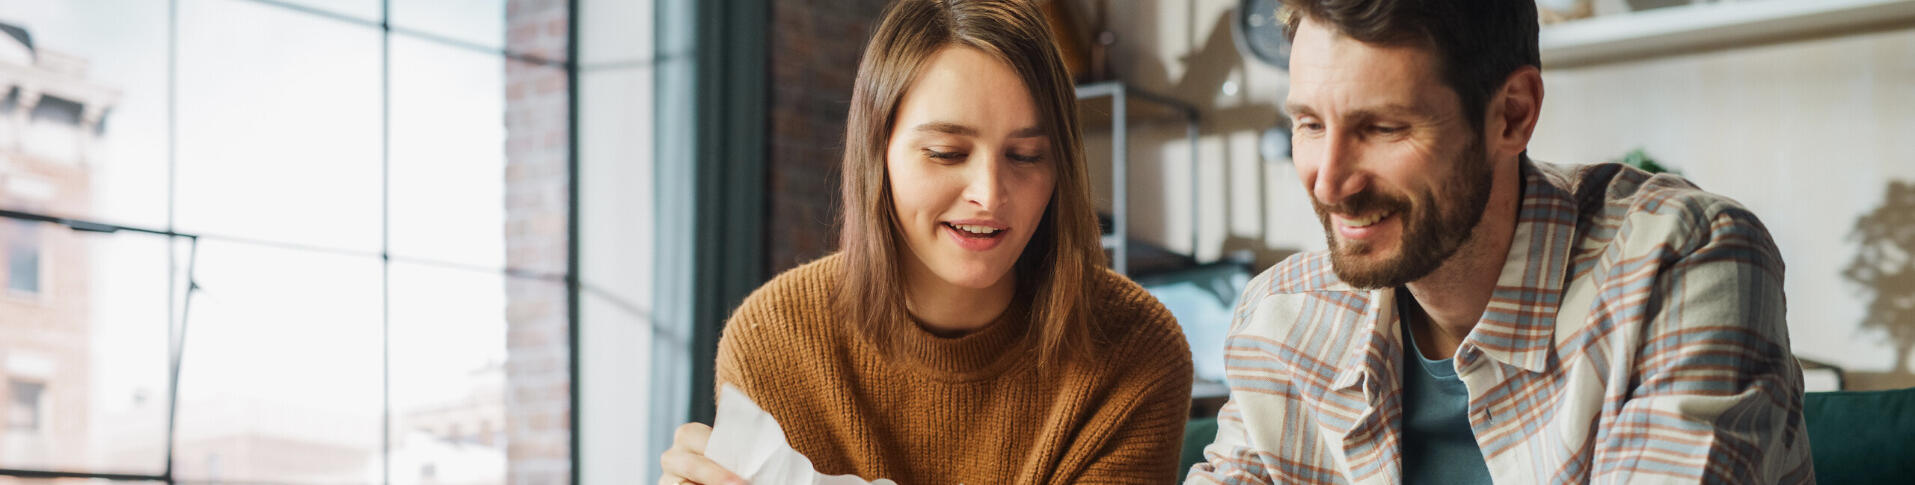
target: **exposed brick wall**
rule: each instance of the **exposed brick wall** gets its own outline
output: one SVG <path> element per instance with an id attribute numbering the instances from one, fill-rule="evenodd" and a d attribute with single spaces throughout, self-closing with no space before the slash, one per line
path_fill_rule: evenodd
<path id="1" fill-rule="evenodd" d="M 768 50 L 770 83 L 769 110 L 770 117 L 767 186 L 766 275 L 772 275 L 831 252 L 837 248 L 838 172 L 842 156 L 845 119 L 860 54 L 887 0 L 784 0 L 772 2 L 770 45 Z"/>
<path id="2" fill-rule="evenodd" d="M 506 68 L 506 112 L 505 221 L 506 261 L 511 267 L 545 274 L 563 274 L 567 270 L 569 118 L 566 71 L 561 67 L 508 61 Z M 508 483 L 517 484 L 564 484 L 570 482 L 570 424 L 569 323 L 565 288 L 561 283 L 513 278 L 506 282 L 507 353 L 505 397 Z M 507 50 L 546 59 L 563 59 L 567 51 L 569 14 L 565 0 L 509 0 L 507 4 Z"/>

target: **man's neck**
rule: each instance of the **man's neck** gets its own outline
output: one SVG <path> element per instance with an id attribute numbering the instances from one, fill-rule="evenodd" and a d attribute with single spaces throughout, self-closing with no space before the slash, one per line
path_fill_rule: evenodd
<path id="1" fill-rule="evenodd" d="M 1494 291 L 1512 243 L 1520 197 L 1520 173 L 1517 164 L 1509 164 L 1495 173 L 1491 196 L 1469 240 L 1435 271 L 1425 277 L 1405 285 L 1414 299 L 1405 306 L 1407 313 L 1399 317 L 1409 319 L 1409 326 L 1420 350 L 1427 359 L 1451 359 L 1458 347 L 1481 318 Z"/>

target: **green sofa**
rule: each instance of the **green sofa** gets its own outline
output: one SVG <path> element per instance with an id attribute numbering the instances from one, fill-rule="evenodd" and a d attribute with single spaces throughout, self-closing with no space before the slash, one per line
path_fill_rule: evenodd
<path id="1" fill-rule="evenodd" d="M 1915 484 L 1915 387 L 1901 390 L 1814 392 L 1805 394 L 1804 409 L 1818 484 Z M 1217 425 L 1216 418 L 1191 419 L 1187 425 L 1182 455 L 1183 471 L 1202 460 L 1202 448 L 1215 439 Z"/>

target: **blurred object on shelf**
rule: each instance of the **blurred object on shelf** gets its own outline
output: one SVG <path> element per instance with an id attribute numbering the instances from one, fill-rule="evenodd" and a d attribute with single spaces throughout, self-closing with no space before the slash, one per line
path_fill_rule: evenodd
<path id="1" fill-rule="evenodd" d="M 1277 68 L 1287 70 L 1291 45 L 1284 31 L 1287 23 L 1285 10 L 1279 0 L 1240 0 L 1233 16 L 1234 24 L 1231 35 L 1239 51 L 1247 57 Z"/>
<path id="2" fill-rule="evenodd" d="M 1677 175 L 1681 175 L 1681 171 L 1668 168 L 1659 163 L 1655 160 L 1647 155 L 1645 150 L 1641 148 L 1637 148 L 1626 154 L 1616 162 L 1632 167 L 1640 169 L 1653 174 L 1658 173 L 1669 173 Z"/>
<path id="3" fill-rule="evenodd" d="M 1593 13 L 1593 0 L 1537 0 L 1538 13 L 1541 24 L 1546 25 L 1590 17 Z"/>

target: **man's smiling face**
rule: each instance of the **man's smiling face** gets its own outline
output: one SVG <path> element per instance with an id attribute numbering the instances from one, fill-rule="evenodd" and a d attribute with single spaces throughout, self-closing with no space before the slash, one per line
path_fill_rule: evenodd
<path id="1" fill-rule="evenodd" d="M 1350 285 L 1373 288 L 1397 286 L 1422 278 L 1436 269 L 1468 241 L 1488 202 L 1492 183 L 1491 163 L 1481 136 L 1465 117 L 1459 97 L 1442 82 L 1437 58 L 1429 49 L 1411 46 L 1387 46 L 1362 43 L 1307 18 L 1297 28 L 1291 56 L 1291 86 L 1285 106 L 1292 119 L 1295 166 L 1325 228 L 1335 273 Z"/>

